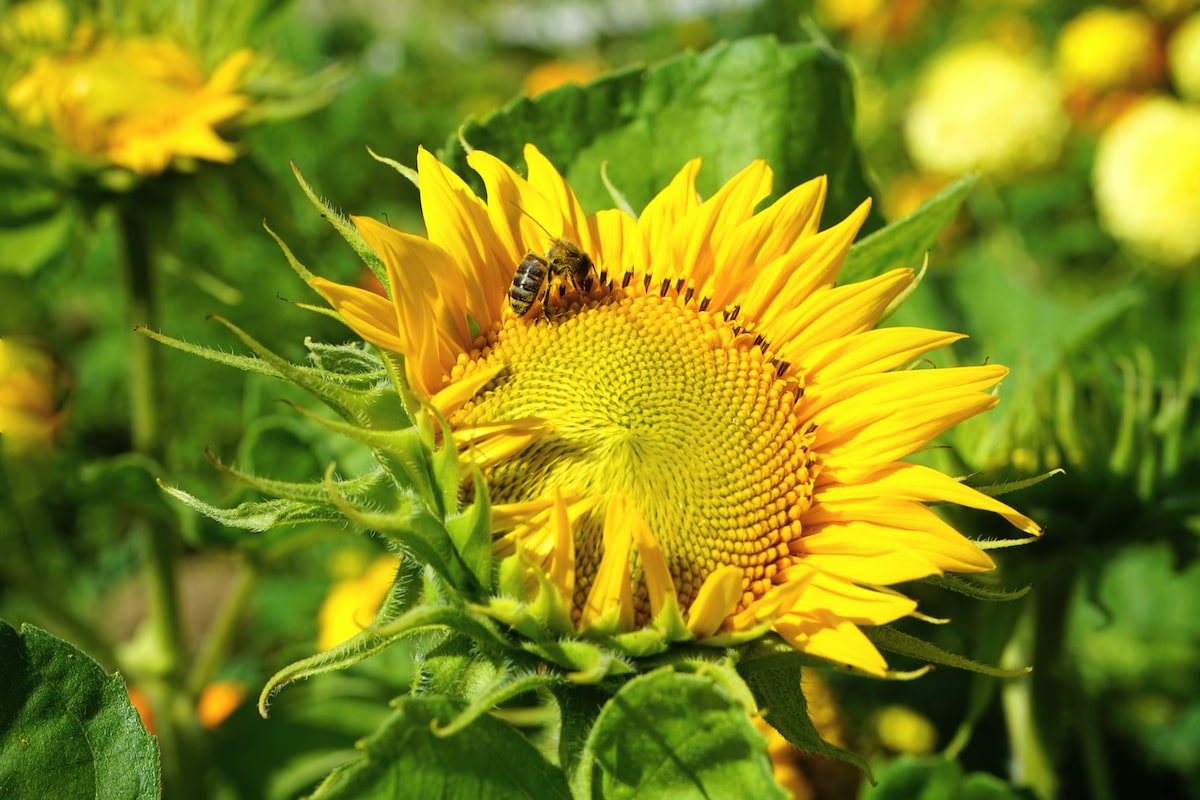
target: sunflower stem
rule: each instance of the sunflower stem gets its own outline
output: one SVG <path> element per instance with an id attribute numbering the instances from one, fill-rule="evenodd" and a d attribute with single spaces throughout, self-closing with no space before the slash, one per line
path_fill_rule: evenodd
<path id="1" fill-rule="evenodd" d="M 234 587 L 225 600 L 209 630 L 194 663 L 188 684 L 192 693 L 197 694 L 211 681 L 227 650 L 238 623 L 252 595 L 259 576 L 258 565 L 248 557 L 244 556 L 239 563 L 238 575 Z"/>
<path id="2" fill-rule="evenodd" d="M 163 526 L 161 522 L 139 519 L 134 526 L 147 538 L 144 571 L 147 608 L 139 643 L 147 648 L 139 654 L 135 678 L 144 677 L 154 707 L 161 752 L 164 785 L 167 796 L 189 799 L 205 797 L 204 766 L 198 755 L 200 730 L 192 697 L 186 692 L 185 655 L 178 585 L 179 539 L 175 530 Z M 131 328 L 138 324 L 157 330 L 159 326 L 157 279 L 147 215 L 154 207 L 135 196 L 117 205 L 117 214 L 124 251 L 125 283 L 127 318 Z M 159 410 L 163 399 L 157 344 L 148 337 L 132 334 L 129 346 L 130 433 L 132 450 L 162 463 Z"/>

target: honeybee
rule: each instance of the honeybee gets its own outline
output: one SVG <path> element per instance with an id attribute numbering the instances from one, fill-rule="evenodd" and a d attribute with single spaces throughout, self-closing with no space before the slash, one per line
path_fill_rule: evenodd
<path id="1" fill-rule="evenodd" d="M 544 258 L 530 251 L 517 267 L 509 291 L 509 301 L 514 312 L 520 317 L 525 316 L 537 301 L 541 301 L 543 313 L 549 318 L 548 300 L 551 287 L 563 280 L 576 292 L 585 293 L 591 289 L 591 276 L 594 266 L 591 258 L 572 242 L 555 237 Z"/>

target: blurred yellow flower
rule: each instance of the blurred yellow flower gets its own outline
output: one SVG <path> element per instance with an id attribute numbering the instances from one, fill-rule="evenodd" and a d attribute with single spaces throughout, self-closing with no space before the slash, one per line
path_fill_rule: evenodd
<path id="1" fill-rule="evenodd" d="M 1155 26 L 1152 20 L 1140 10 L 1094 7 L 1085 10 L 1065 24 L 1059 33 L 1056 45 L 1056 64 L 1059 76 L 1067 92 L 1078 90 L 1098 92 L 1125 86 L 1145 85 L 1160 73 L 1161 58 L 1157 47 Z"/>
<path id="2" fill-rule="evenodd" d="M 332 585 L 318 613 L 318 627 L 317 650 L 328 650 L 355 636 L 371 623 L 386 598 L 397 572 L 397 560 L 395 556 L 383 555 L 374 560 L 361 575 L 340 580 Z"/>
<path id="3" fill-rule="evenodd" d="M 0 437 L 3 441 L 5 451 L 16 454 L 28 453 L 50 444 L 63 419 L 56 390 L 58 373 L 51 359 L 39 350 L 11 339 L 0 339 Z"/>
<path id="4" fill-rule="evenodd" d="M 1195 13 L 1182 23 L 1173 34 L 1168 45 L 1167 57 L 1169 70 L 1172 81 L 1179 94 L 1188 100 L 1200 102 L 1200 13 Z"/>
<path id="5" fill-rule="evenodd" d="M 913 161 L 924 170 L 949 175 L 979 172 L 999 178 L 1052 166 L 1058 158 L 1069 123 L 1060 105 L 1057 85 L 1032 53 L 1012 51 L 993 42 L 975 42 L 956 46 L 939 54 L 924 70 L 916 95 L 909 108 L 904 127 L 906 146 Z"/>
<path id="6" fill-rule="evenodd" d="M 214 127 L 235 117 L 252 104 L 249 96 L 236 93 L 241 76 L 254 57 L 250 50 L 238 50 L 219 64 L 207 79 L 196 56 L 178 43 L 162 36 L 109 37 L 97 35 L 81 26 L 66 52 L 39 56 L 8 88 L 6 101 L 21 123 L 32 126 L 49 126 L 60 140 L 77 152 L 144 175 L 159 174 L 180 159 L 191 158 L 230 163 L 237 155 L 233 146 L 219 137 Z"/>
<path id="7" fill-rule="evenodd" d="M 881 745 L 893 752 L 919 756 L 931 754 L 937 745 L 937 730 L 929 718 L 906 706 L 893 704 L 883 707 L 875 716 L 875 731 Z"/>
<path id="8" fill-rule="evenodd" d="M 522 92 L 531 98 L 568 84 L 584 84 L 603 74 L 607 69 L 605 65 L 598 61 L 573 61 L 551 60 L 534 67 L 526 76 L 522 84 Z"/>
<path id="9" fill-rule="evenodd" d="M 60 44 L 66 40 L 69 21 L 69 17 L 66 7 L 58 0 L 28 0 L 10 7 L 0 22 L 0 48 L 16 50 L 20 48 L 34 46 L 50 46 Z"/>
<path id="10" fill-rule="evenodd" d="M 1165 266 L 1179 267 L 1200 262 L 1200 108 L 1165 97 L 1155 97 L 1140 103 L 1105 131 L 1098 144 L 1092 179 L 1101 224 L 1116 238 L 1133 251 Z"/>
<path id="11" fill-rule="evenodd" d="M 813 6 L 813 12 L 819 23 L 825 27 L 847 31 L 853 38 L 866 42 L 875 42 L 885 38 L 892 39 L 903 37 L 913 26 L 927 4 L 926 0 L 899 0 L 895 2 L 885 2 L 881 0 L 816 0 Z"/>
<path id="12" fill-rule="evenodd" d="M 204 687 L 197 702 L 197 716 L 202 726 L 211 730 L 219 726 L 244 701 L 246 694 L 246 686 L 241 681 L 226 680 L 210 683 Z"/>

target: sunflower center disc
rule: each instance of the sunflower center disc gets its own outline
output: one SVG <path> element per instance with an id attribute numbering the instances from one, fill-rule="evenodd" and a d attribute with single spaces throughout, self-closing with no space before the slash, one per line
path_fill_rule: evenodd
<path id="1" fill-rule="evenodd" d="M 800 536 L 800 520 L 811 501 L 813 479 L 806 422 L 793 415 L 796 387 L 776 377 L 776 365 L 752 335 L 741 334 L 718 312 L 703 311 L 677 297 L 625 296 L 618 292 L 552 321 L 506 319 L 467 364 L 467 372 L 504 363 L 506 370 L 457 413 L 451 423 L 458 426 L 542 416 L 553 429 L 510 460 L 492 468 L 486 475 L 493 503 L 515 503 L 553 497 L 555 487 L 576 495 L 628 496 L 656 536 L 676 582 L 681 608 L 687 609 L 707 575 L 720 566 L 735 565 L 744 569 L 742 607 L 767 591 L 776 573 L 788 564 L 788 542 Z M 586 515 L 576 530 L 576 609 L 580 607 L 600 563 L 604 505 Z M 632 580 L 639 621 L 644 622 L 648 607 L 636 562 Z"/>

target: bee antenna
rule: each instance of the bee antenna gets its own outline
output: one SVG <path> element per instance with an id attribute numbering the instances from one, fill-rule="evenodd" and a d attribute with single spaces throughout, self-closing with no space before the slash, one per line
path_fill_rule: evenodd
<path id="1" fill-rule="evenodd" d="M 552 233 L 549 229 L 526 210 L 514 201 L 509 199 L 510 204 L 531 221 L 545 232 L 550 239 L 555 240 L 559 238 Z"/>

